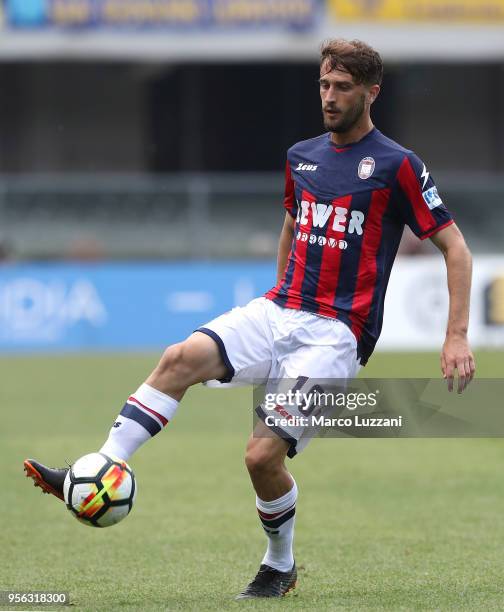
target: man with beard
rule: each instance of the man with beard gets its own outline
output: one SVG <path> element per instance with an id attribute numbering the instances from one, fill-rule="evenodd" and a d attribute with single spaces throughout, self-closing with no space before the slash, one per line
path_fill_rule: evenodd
<path id="1" fill-rule="evenodd" d="M 189 385 L 216 379 L 222 382 L 265 382 L 276 379 L 291 379 L 293 392 L 310 389 L 310 379 L 350 380 L 368 360 L 380 335 L 386 287 L 405 224 L 421 239 L 430 237 L 446 258 L 450 299 L 446 337 L 441 354 L 441 370 L 452 391 L 456 369 L 460 393 L 474 375 L 474 361 L 467 339 L 471 269 L 471 257 L 464 240 L 441 199 L 428 169 L 413 153 L 384 136 L 373 126 L 369 110 L 379 94 L 383 71 L 381 58 L 375 50 L 359 41 L 332 40 L 321 47 L 320 92 L 325 133 L 288 149 L 284 206 L 287 212 L 279 240 L 277 285 L 265 295 L 202 326 L 185 341 L 167 348 L 151 375 L 126 402 L 100 452 L 126 460 L 171 420 Z M 271 415 L 264 404 L 256 409 L 262 420 L 248 441 L 245 460 L 256 495 L 256 507 L 269 543 L 258 574 L 237 598 L 280 597 L 295 586 L 297 576 L 292 547 L 298 486 L 284 464 L 286 456 L 293 457 L 305 447 L 312 434 L 301 426 L 289 424 L 300 408 L 293 402 L 272 408 L 283 420 L 284 426 L 271 425 Z M 28 475 L 45 491 L 62 498 L 63 481 L 68 468 L 56 470 L 27 459 L 25 466 Z"/>

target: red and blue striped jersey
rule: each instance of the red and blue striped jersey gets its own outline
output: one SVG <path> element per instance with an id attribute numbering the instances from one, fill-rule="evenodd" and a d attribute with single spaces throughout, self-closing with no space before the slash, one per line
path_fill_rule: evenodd
<path id="1" fill-rule="evenodd" d="M 375 128 L 361 140 L 353 144 L 338 146 L 333 143 L 329 133 L 298 143 L 288 150 L 284 206 L 296 221 L 294 238 L 283 279 L 265 295 L 281 307 L 299 309 L 340 320 L 351 328 L 358 341 L 358 354 L 363 365 L 368 360 L 381 332 L 385 294 L 391 270 L 406 223 L 420 239 L 425 239 L 453 222 L 452 217 L 442 202 L 432 177 L 424 164 L 416 155 L 385 136 Z"/>

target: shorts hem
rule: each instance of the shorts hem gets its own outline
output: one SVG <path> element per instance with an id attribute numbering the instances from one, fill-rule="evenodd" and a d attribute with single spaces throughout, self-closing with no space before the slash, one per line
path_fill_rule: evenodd
<path id="1" fill-rule="evenodd" d="M 214 331 L 205 327 L 201 327 L 195 330 L 196 332 L 200 332 L 207 335 L 215 341 L 218 347 L 220 355 L 228 371 L 228 374 L 225 378 L 219 379 L 219 382 L 224 383 L 229 383 L 235 375 L 235 370 L 230 361 L 223 341 L 221 337 Z"/>
<path id="2" fill-rule="evenodd" d="M 264 411 L 261 406 L 257 406 L 255 411 L 258 416 L 265 424 L 269 429 L 279 437 L 284 440 L 289 444 L 289 448 L 287 454 L 288 458 L 293 458 L 297 453 L 296 447 L 297 445 L 297 440 L 288 435 L 284 430 L 279 427 L 272 425 L 266 425 L 265 421 L 266 415 Z"/>

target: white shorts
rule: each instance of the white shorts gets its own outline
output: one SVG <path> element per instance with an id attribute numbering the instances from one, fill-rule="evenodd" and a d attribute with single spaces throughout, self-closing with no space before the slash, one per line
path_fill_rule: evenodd
<path id="1" fill-rule="evenodd" d="M 219 382 L 224 383 L 261 385 L 270 380 L 287 379 L 295 380 L 304 377 L 308 379 L 336 379 L 345 381 L 354 378 L 360 369 L 360 363 L 357 356 L 357 341 L 350 329 L 343 322 L 304 311 L 282 308 L 267 298 L 261 297 L 253 300 L 243 307 L 237 307 L 211 321 L 197 330 L 212 337 L 218 345 L 223 360 L 228 369 L 228 377 Z M 301 450 L 302 427 L 289 429 L 283 437 L 291 441 L 290 457 Z M 210 386 L 215 386 L 215 381 L 210 381 Z"/>

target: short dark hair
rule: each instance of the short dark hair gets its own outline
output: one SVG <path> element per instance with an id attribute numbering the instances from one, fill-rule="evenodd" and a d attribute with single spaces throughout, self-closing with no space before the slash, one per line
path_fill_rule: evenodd
<path id="1" fill-rule="evenodd" d="M 332 39 L 324 42 L 321 47 L 321 52 L 320 63 L 322 64 L 325 60 L 329 60 L 330 70 L 344 70 L 352 75 L 356 83 L 370 86 L 376 84 L 380 85 L 383 77 L 383 63 L 380 54 L 364 42 L 357 40 L 348 41 L 344 39 Z"/>

